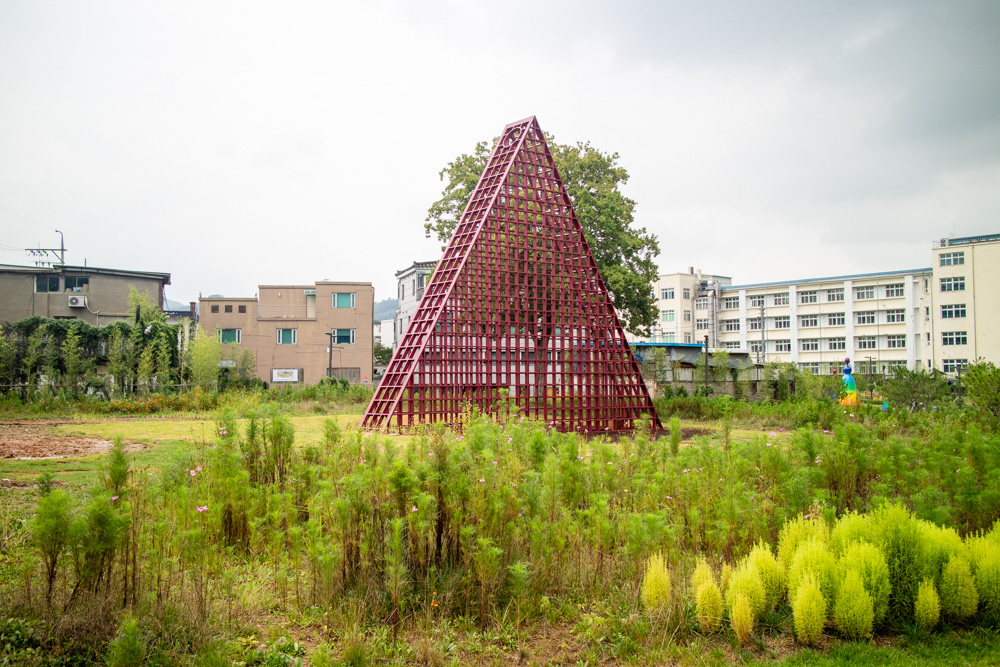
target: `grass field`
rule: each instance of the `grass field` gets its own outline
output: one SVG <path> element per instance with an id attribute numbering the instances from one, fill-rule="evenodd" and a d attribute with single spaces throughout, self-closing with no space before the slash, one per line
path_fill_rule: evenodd
<path id="1" fill-rule="evenodd" d="M 999 664 L 1000 644 L 994 623 L 946 620 L 931 634 L 903 621 L 884 626 L 871 641 L 846 641 L 829 625 L 816 649 L 797 644 L 787 604 L 760 618 L 748 643 L 741 646 L 726 623 L 714 632 L 700 631 L 687 579 L 698 557 L 707 556 L 716 572 L 736 563 L 758 539 L 776 546 L 783 523 L 800 513 L 819 512 L 831 526 L 849 509 L 867 513 L 888 499 L 908 498 L 916 518 L 989 527 L 997 516 L 990 491 L 1000 467 L 997 437 L 945 428 L 929 435 L 881 434 L 864 423 L 845 421 L 831 429 L 743 428 L 726 421 L 683 421 L 671 427 L 692 437 L 609 441 L 554 434 L 531 422 L 472 426 L 462 435 L 436 431 L 418 436 L 363 436 L 355 431 L 360 415 L 291 415 L 279 418 L 254 455 L 247 420 L 219 414 L 200 419 L 86 419 L 43 427 L 52 440 L 124 441 L 131 474 L 126 505 L 107 504 L 108 453 L 37 460 L 0 459 L 0 477 L 12 482 L 0 490 L 0 584 L 3 588 L 0 664 L 73 664 L 74 660 L 129 664 L 610 664 L 835 664 L 886 665 Z M 33 483 L 45 472 L 73 499 L 80 532 L 96 511 L 124 519 L 120 540 L 108 553 L 106 582 L 87 580 L 85 543 L 67 546 L 53 597 L 60 601 L 57 624 L 39 604 L 43 570 L 26 526 L 39 495 Z M 637 596 L 648 555 L 659 550 L 669 555 L 675 591 L 667 619 L 651 618 Z M 94 588 L 81 597 L 105 626 L 91 627 L 70 593 L 81 579 Z M 141 662 L 122 661 L 131 645 Z M 123 614 L 122 594 L 136 620 Z M 247 523 L 233 528 L 240 511 Z M 233 541 L 234 530 L 250 542 Z"/>

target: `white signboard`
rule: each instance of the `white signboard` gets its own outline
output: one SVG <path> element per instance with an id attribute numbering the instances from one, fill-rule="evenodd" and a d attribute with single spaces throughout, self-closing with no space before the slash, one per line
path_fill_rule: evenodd
<path id="1" fill-rule="evenodd" d="M 272 369 L 272 382 L 299 382 L 299 369 Z"/>

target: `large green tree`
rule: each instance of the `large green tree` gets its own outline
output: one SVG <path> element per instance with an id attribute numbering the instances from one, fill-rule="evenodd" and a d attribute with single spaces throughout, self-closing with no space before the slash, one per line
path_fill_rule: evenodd
<path id="1" fill-rule="evenodd" d="M 550 134 L 546 139 L 561 178 L 566 188 L 614 305 L 626 329 L 638 335 L 648 335 L 657 315 L 650 284 L 659 276 L 655 260 L 659 250 L 656 236 L 634 223 L 635 201 L 623 195 L 620 188 L 628 181 L 629 175 L 626 169 L 618 164 L 619 154 L 603 152 L 587 143 L 559 145 Z M 430 206 L 424 227 L 427 238 L 435 237 L 444 244 L 449 240 L 488 162 L 491 150 L 487 142 L 478 142 L 472 154 L 461 154 L 440 172 L 440 178 L 446 184 L 441 198 Z"/>

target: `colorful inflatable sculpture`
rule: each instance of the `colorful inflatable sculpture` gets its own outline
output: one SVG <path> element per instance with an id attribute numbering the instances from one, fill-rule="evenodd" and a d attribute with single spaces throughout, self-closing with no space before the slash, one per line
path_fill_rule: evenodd
<path id="1" fill-rule="evenodd" d="M 843 371 L 844 395 L 840 402 L 843 406 L 852 408 L 860 405 L 855 380 L 852 374 L 852 370 L 850 364 L 850 358 L 845 358 L 845 367 Z"/>

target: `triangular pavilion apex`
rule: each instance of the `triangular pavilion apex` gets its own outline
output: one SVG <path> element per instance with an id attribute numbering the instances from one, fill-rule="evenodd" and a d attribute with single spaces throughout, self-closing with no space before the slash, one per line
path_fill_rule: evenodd
<path id="1" fill-rule="evenodd" d="M 535 116 L 506 125 L 412 319 L 362 420 L 364 429 L 406 431 L 425 423 L 443 422 L 460 427 L 471 407 L 490 414 L 511 409 L 505 398 L 523 412 L 561 431 L 614 432 L 632 430 L 645 418 L 657 429 L 661 425 L 608 293 Z"/>

